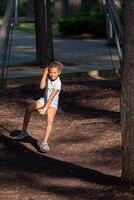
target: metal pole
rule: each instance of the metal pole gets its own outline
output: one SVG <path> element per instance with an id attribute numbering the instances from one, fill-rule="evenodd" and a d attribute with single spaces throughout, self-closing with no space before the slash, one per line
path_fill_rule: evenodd
<path id="1" fill-rule="evenodd" d="M 122 64 L 123 56 L 122 51 L 119 40 L 117 33 L 116 31 L 115 33 L 115 39 L 117 48 L 120 61 Z"/>
<path id="2" fill-rule="evenodd" d="M 114 1 L 106 0 L 107 11 L 108 15 L 106 16 L 110 19 L 106 21 L 110 21 L 110 26 L 107 28 L 111 29 L 111 25 L 112 27 L 112 29 L 114 37 L 113 39 L 116 39 L 114 40 L 117 48 L 117 50 L 119 57 L 120 63 L 122 63 L 122 57 L 123 59 L 122 50 L 122 46 L 123 32 L 123 28 L 119 17 L 116 12 L 113 2 Z M 109 29 L 109 34 L 110 32 L 110 31 Z"/>
<path id="3" fill-rule="evenodd" d="M 6 63 L 8 49 L 9 41 L 9 37 L 11 29 L 12 20 L 15 10 L 15 0 L 8 0 L 8 2 L 6 10 L 4 17 L 3 24 L 1 28 L 0 37 L 0 46 L 2 54 L 2 60 L 0 66 L 1 73 L 0 74 L 0 87 L 3 88 L 4 86 L 5 73 Z"/>
<path id="4" fill-rule="evenodd" d="M 111 45 L 113 44 L 113 29 L 110 17 L 108 13 L 106 13 L 106 26 L 107 36 L 108 44 Z"/>
<path id="5" fill-rule="evenodd" d="M 45 52 L 46 50 L 45 55 L 46 59 L 45 57 L 46 61 L 46 63 L 45 63 L 47 67 L 48 61 L 48 55 L 47 57 L 48 53 L 48 48 L 47 41 L 48 43 L 47 38 L 48 40 L 47 33 L 47 4 L 46 0 L 44 0 L 45 14 Z"/>

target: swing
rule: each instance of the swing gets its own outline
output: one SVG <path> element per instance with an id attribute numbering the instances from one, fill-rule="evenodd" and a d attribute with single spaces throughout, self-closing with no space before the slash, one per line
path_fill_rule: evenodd
<path id="1" fill-rule="evenodd" d="M 12 42 L 13 29 L 14 25 L 15 13 L 15 4 L 16 0 L 9 0 L 7 6 L 4 17 L 2 27 L 1 25 L 0 34 L 0 42 L 1 56 L 2 54 L 1 58 L 0 69 L 1 67 L 0 82 L 0 88 L 3 89 L 6 87 L 6 84 L 8 69 L 10 59 L 10 55 Z"/>

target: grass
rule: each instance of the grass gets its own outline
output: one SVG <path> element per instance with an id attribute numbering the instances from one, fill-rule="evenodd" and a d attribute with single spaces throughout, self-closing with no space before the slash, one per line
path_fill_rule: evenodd
<path id="1" fill-rule="evenodd" d="M 0 18 L 0 25 L 2 25 L 3 19 L 4 18 Z"/>
<path id="2" fill-rule="evenodd" d="M 18 30 L 19 30 L 26 33 L 35 35 L 35 27 L 34 23 L 24 22 L 23 23 L 19 23 L 21 24 L 15 26 L 15 29 Z M 55 37 L 59 36 L 58 23 L 57 25 L 56 23 L 52 25 L 52 29 L 53 37 Z"/>
<path id="3" fill-rule="evenodd" d="M 15 26 L 15 29 L 22 31 L 29 34 L 33 34 L 34 36 L 35 32 L 35 28 L 34 23 L 20 23 L 20 24 Z"/>

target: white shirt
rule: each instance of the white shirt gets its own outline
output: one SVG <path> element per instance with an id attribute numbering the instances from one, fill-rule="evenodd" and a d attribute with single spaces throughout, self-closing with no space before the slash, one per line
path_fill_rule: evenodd
<path id="1" fill-rule="evenodd" d="M 49 98 L 51 94 L 53 89 L 59 90 L 58 91 L 54 98 L 53 99 L 51 104 L 54 104 L 58 106 L 59 96 L 59 95 L 61 88 L 61 81 L 59 77 L 57 79 L 53 81 L 49 78 L 48 77 L 47 84 L 44 96 L 45 101 L 47 101 Z"/>

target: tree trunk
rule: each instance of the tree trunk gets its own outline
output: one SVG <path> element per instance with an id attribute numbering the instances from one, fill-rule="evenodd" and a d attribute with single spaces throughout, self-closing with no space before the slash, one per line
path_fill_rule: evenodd
<path id="1" fill-rule="evenodd" d="M 34 0 L 35 16 L 35 21 L 36 39 L 36 52 L 37 64 L 43 65 L 47 65 L 49 62 L 53 61 L 53 48 L 52 31 L 51 23 L 50 8 L 50 1 L 48 0 Z"/>
<path id="2" fill-rule="evenodd" d="M 67 16 L 69 13 L 69 0 L 63 0 L 65 1 L 61 0 L 56 0 L 55 3 L 55 18 L 63 16 Z"/>
<path id="3" fill-rule="evenodd" d="M 34 11 L 33 0 L 28 0 L 28 4 L 27 13 L 27 20 L 30 21 L 34 21 Z"/>
<path id="4" fill-rule="evenodd" d="M 62 16 L 66 16 L 72 14 L 72 13 L 81 9 L 81 6 L 82 0 L 56 0 L 55 3 L 55 18 Z"/>
<path id="5" fill-rule="evenodd" d="M 121 106 L 121 112 L 122 132 L 122 143 L 123 151 L 122 170 L 122 179 L 125 181 L 134 183 L 134 19 L 134 2 L 133 0 L 127 1 L 129 0 L 124 0 L 124 48 L 123 46 L 124 54 L 122 72 L 122 85 Z"/>
<path id="6" fill-rule="evenodd" d="M 81 8 L 81 2 L 82 4 L 81 0 L 69 0 L 69 13 L 72 14 L 72 13 L 80 10 Z"/>

